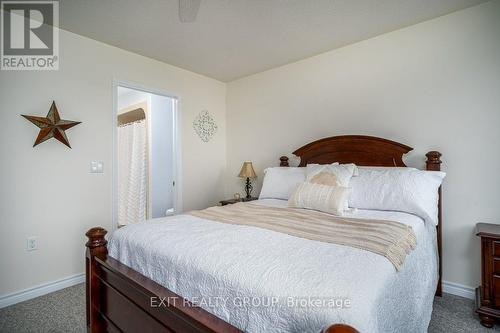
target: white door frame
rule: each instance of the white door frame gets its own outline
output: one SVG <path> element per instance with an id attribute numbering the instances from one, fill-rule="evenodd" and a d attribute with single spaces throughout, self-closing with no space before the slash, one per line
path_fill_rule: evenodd
<path id="1" fill-rule="evenodd" d="M 173 170 L 173 180 L 175 184 L 173 188 L 173 194 L 174 214 L 178 214 L 183 211 L 182 194 L 182 176 L 181 143 L 180 121 L 181 117 L 180 111 L 181 105 L 180 95 L 164 91 L 159 89 L 146 87 L 142 85 L 128 81 L 113 79 L 112 92 L 113 90 L 112 134 L 113 132 L 112 145 L 112 206 L 112 223 L 113 230 L 117 229 L 118 223 L 118 160 L 117 137 L 118 95 L 117 97 L 118 87 L 122 87 L 171 98 L 174 104 L 172 109 L 173 111 L 173 153 L 174 157 Z"/>

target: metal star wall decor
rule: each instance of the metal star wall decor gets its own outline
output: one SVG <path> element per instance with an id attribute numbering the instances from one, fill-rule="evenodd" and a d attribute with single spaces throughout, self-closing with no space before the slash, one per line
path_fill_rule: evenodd
<path id="1" fill-rule="evenodd" d="M 60 117 L 56 105 L 54 100 L 46 117 L 31 116 L 25 115 L 21 115 L 25 118 L 31 122 L 35 125 L 41 129 L 37 137 L 33 146 L 34 147 L 43 142 L 51 138 L 54 138 L 66 145 L 67 147 L 71 148 L 70 144 L 66 135 L 64 131 L 81 123 L 77 121 L 72 121 L 60 119 Z"/>

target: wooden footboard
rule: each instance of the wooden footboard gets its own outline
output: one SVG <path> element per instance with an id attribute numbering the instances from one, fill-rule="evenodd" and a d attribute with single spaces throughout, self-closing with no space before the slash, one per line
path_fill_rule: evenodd
<path id="1" fill-rule="evenodd" d="M 193 333 L 207 332 L 218 333 L 234 333 L 242 331 L 203 309 L 192 305 L 180 296 L 165 288 L 127 266 L 112 258 L 107 256 L 107 242 L 105 238 L 107 232 L 104 228 L 97 227 L 89 230 L 86 234 L 88 238 L 86 254 L 86 312 L 88 333 L 119 332 L 148 332 Z M 336 324 L 322 330 L 322 333 L 357 333 L 355 329 L 347 325 Z"/>

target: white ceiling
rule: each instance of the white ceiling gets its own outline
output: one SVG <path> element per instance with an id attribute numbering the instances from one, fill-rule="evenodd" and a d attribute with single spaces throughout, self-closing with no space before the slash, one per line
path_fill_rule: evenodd
<path id="1" fill-rule="evenodd" d="M 481 3 L 487 0 L 202 0 L 196 21 L 192 23 L 179 23 L 178 0 L 60 0 L 60 24 L 63 29 L 100 41 L 226 82 L 305 58 L 346 45 L 427 20 Z"/>

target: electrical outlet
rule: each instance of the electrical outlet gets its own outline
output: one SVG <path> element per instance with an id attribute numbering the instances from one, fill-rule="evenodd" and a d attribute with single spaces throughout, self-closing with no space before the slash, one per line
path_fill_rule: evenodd
<path id="1" fill-rule="evenodd" d="M 27 238 L 26 250 L 28 251 L 32 251 L 37 250 L 37 238 L 35 237 L 31 237 Z"/>

